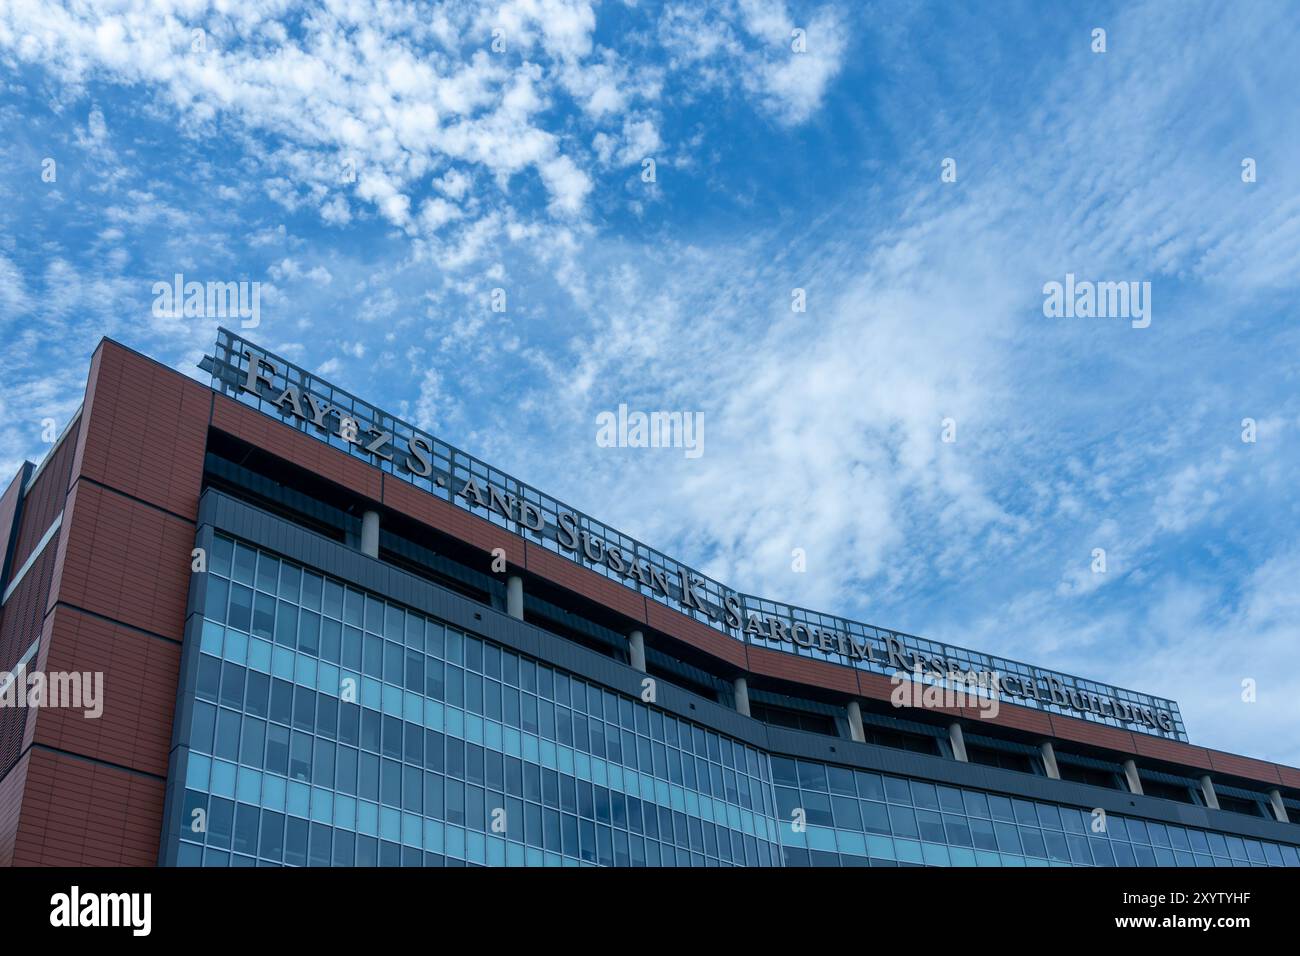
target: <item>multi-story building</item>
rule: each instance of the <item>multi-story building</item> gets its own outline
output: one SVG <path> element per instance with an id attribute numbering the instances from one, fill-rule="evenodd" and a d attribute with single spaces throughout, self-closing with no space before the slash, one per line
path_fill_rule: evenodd
<path id="1" fill-rule="evenodd" d="M 0 862 L 13 864 L 228 865 L 1300 865 L 1300 770 L 1191 744 L 1175 702 L 737 592 L 225 330 L 204 366 L 210 388 L 106 339 L 93 356 L 83 405 L 39 466 L 25 465 L 0 498 L 0 799 Z M 80 706 L 26 706 L 36 678 L 84 677 Z M 102 700 L 87 701 L 95 675 L 102 675 Z"/>

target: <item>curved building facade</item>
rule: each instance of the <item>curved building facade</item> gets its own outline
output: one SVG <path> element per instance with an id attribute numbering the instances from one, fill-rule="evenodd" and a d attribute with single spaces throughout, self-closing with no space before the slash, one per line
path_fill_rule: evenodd
<path id="1" fill-rule="evenodd" d="M 93 358 L 83 406 L 39 467 L 26 465 L 0 498 L 4 606 L 0 607 L 0 664 L 13 688 L 30 687 L 30 674 L 102 675 L 101 712 L 54 706 L 0 708 L 0 862 L 18 864 L 382 866 L 1300 866 L 1300 770 L 1192 744 L 1175 701 L 738 592 L 355 397 L 226 330 L 204 365 L 208 387 L 105 339 Z"/>

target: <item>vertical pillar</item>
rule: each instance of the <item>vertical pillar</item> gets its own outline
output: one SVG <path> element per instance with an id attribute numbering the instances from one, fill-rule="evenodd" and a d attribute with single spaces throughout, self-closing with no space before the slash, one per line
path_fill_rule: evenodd
<path id="1" fill-rule="evenodd" d="M 1268 794 L 1272 810 L 1276 819 L 1281 822 L 1290 822 L 1288 812 L 1283 802 L 1279 789 L 1271 789 Z"/>
<path id="2" fill-rule="evenodd" d="M 734 687 L 735 707 L 738 712 L 746 717 L 751 716 L 750 705 L 747 685 L 747 681 L 745 677 L 736 677 L 734 681 Z"/>
<path id="3" fill-rule="evenodd" d="M 646 663 L 643 632 L 639 630 L 633 630 L 628 637 L 629 660 L 632 667 L 642 673 L 646 673 Z"/>
<path id="4" fill-rule="evenodd" d="M 859 702 L 856 700 L 850 700 L 847 705 L 847 717 L 850 728 L 852 741 L 860 742 L 865 742 L 865 735 Z"/>
<path id="5" fill-rule="evenodd" d="M 960 722 L 953 721 L 948 725 L 949 740 L 955 759 L 961 762 L 968 762 L 967 754 L 964 741 L 964 736 Z"/>
<path id="6" fill-rule="evenodd" d="M 518 575 L 510 575 L 507 579 L 507 592 L 506 599 L 508 616 L 522 621 L 524 617 L 523 603 L 523 589 L 522 578 Z"/>
<path id="7" fill-rule="evenodd" d="M 1202 775 L 1199 780 L 1202 795 L 1207 807 L 1213 809 L 1220 809 L 1212 779 L 1209 775 Z"/>
<path id="8" fill-rule="evenodd" d="M 1049 741 L 1042 741 L 1040 744 L 1040 752 L 1047 777 L 1051 779 L 1060 779 L 1059 768 L 1055 756 L 1053 744 Z"/>
<path id="9" fill-rule="evenodd" d="M 1141 796 L 1143 792 L 1140 779 L 1134 759 L 1128 759 L 1123 762 L 1123 771 L 1126 783 L 1130 792 Z"/>
<path id="10" fill-rule="evenodd" d="M 379 554 L 379 532 L 380 524 L 378 511 L 368 510 L 363 513 L 362 520 L 361 543 L 361 551 L 369 557 L 378 558 Z"/>

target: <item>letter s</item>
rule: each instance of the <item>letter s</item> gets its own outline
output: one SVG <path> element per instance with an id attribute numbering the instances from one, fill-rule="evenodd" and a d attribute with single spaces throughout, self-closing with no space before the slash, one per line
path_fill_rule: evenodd
<path id="1" fill-rule="evenodd" d="M 561 547 L 571 551 L 576 551 L 578 546 L 578 538 L 576 530 L 576 518 L 572 513 L 564 512 L 558 516 L 558 542 Z"/>

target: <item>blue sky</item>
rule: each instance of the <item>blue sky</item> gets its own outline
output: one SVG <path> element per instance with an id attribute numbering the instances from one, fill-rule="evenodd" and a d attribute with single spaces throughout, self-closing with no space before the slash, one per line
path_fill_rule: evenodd
<path id="1" fill-rule="evenodd" d="M 1300 764 L 1300 539 L 1297 534 L 1300 223 L 1299 17 L 1290 3 L 988 4 L 638 3 L 525 0 L 478 4 L 121 2 L 97 8 L 12 0 L 0 13 L 0 468 L 43 455 L 42 420 L 66 421 L 79 403 L 89 354 L 107 334 L 192 375 L 220 320 L 154 316 L 152 285 L 172 278 L 262 283 L 261 324 L 250 337 L 738 588 L 1178 699 L 1194 742 Z M 705 454 L 597 446 L 596 415 L 619 406 L 703 412 Z M 1094 281 L 1150 281 L 1152 322 L 1043 315 L 1043 285 L 1070 274 Z M 492 289 L 506 290 L 506 312 L 490 310 Z M 1106 29 L 1106 52 L 1092 52 L 1092 29 Z M 790 310 L 794 288 L 806 290 L 807 312 Z M 940 181 L 943 159 L 956 160 L 956 182 Z M 791 30 L 805 30 L 806 52 L 791 50 Z M 1106 573 L 1092 571 L 1095 548 L 1106 549 Z M 1242 182 L 1243 159 L 1255 160 L 1256 182 Z"/>

